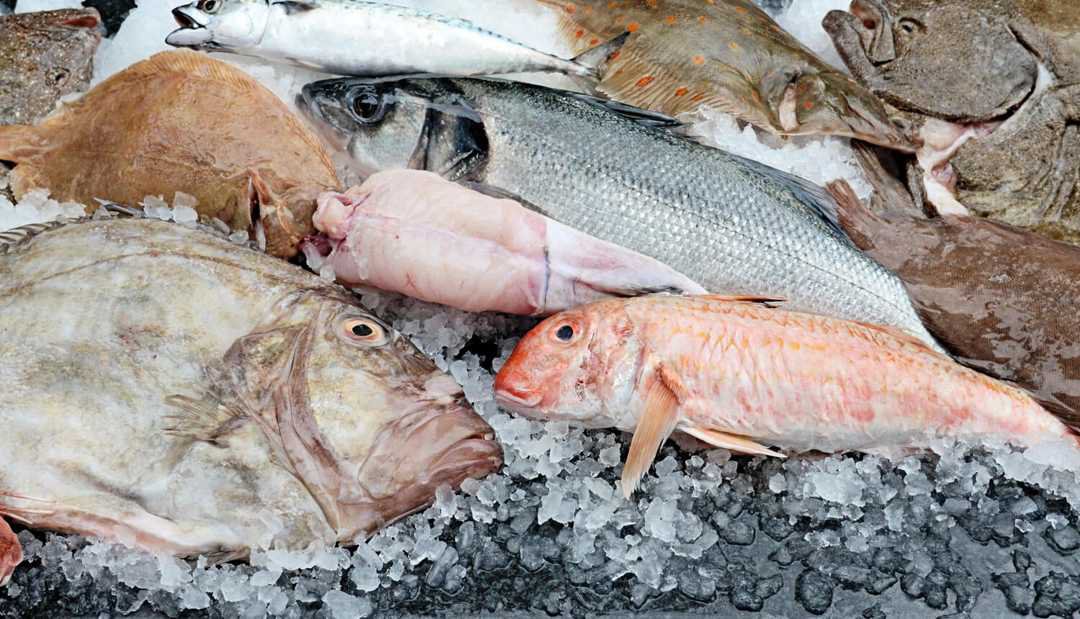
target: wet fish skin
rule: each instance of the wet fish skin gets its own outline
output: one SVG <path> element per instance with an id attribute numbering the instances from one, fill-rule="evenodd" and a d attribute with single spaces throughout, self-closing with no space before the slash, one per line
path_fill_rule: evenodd
<path id="1" fill-rule="evenodd" d="M 887 110 L 871 91 L 814 54 L 772 20 L 767 13 L 750 0 L 628 0 L 614 3 L 607 0 L 538 0 L 551 7 L 563 18 L 563 37 L 569 40 L 603 40 L 629 29 L 631 35 L 606 68 L 597 90 L 617 101 L 672 115 L 696 112 L 705 108 L 722 111 L 777 135 L 834 135 L 850 137 L 910 152 L 915 146 L 890 120 Z"/>
<path id="2" fill-rule="evenodd" d="M 435 171 L 451 179 L 472 181 L 496 187 L 536 207 L 542 214 L 582 232 L 657 259 L 716 293 L 760 295 L 785 300 L 788 307 L 856 320 L 898 326 L 936 346 L 916 316 L 898 278 L 859 252 L 826 218 L 835 206 L 819 187 L 763 165 L 697 144 L 619 113 L 591 99 L 532 86 L 489 80 L 404 79 L 392 81 L 339 79 L 306 85 L 298 105 L 334 144 L 344 146 L 364 171 L 410 167 Z M 363 100 L 369 115 L 358 117 L 354 102 Z M 643 111 L 624 111 L 657 122 L 658 118 Z"/>
<path id="3" fill-rule="evenodd" d="M 473 312 L 494 311 L 525 315 L 546 315 L 610 296 L 630 296 L 662 291 L 701 294 L 706 291 L 694 282 L 650 258 L 588 236 L 542 216 L 511 200 L 493 198 L 460 186 L 429 172 L 400 170 L 377 173 L 344 194 L 328 193 L 321 195 L 314 222 L 329 242 L 329 251 L 320 251 L 313 242 L 304 248 L 311 265 L 326 262 L 332 267 L 338 281 L 347 285 L 368 285 Z"/>
<path id="4" fill-rule="evenodd" d="M 211 554 L 217 560 L 245 557 L 251 549 L 269 546 L 302 550 L 311 543 L 346 544 L 430 503 L 439 484 L 457 485 L 467 476 L 482 476 L 499 466 L 501 452 L 489 428 L 466 403 L 460 387 L 402 336 L 362 308 L 351 294 L 288 263 L 233 244 L 215 234 L 155 220 L 87 220 L 29 233 L 0 252 L 0 376 L 6 386 L 0 397 L 0 512 L 29 526 L 99 537 L 175 555 Z"/>
<path id="5" fill-rule="evenodd" d="M 51 112 L 61 98 L 78 93 L 88 87 L 92 76 L 94 54 L 102 38 L 103 30 L 100 16 L 96 10 L 88 8 L 38 12 L 9 15 L 0 13 L 0 125 L 17 124 L 33 124 Z"/>
<path id="6" fill-rule="evenodd" d="M 962 366 L 897 330 L 778 309 L 751 299 L 658 295 L 631 299 L 606 300 L 552 316 L 530 331 L 519 343 L 495 379 L 496 400 L 506 409 L 533 418 L 566 420 L 591 427 L 610 427 L 634 432 L 623 476 L 623 491 L 629 496 L 666 438 L 676 429 L 713 445 L 745 453 L 778 456 L 764 445 L 801 450 L 833 451 L 927 447 L 934 437 L 998 437 L 1026 444 L 1072 435 L 1069 429 L 1025 393 Z"/>
<path id="7" fill-rule="evenodd" d="M 17 163 L 9 181 L 17 199 L 35 187 L 49 188 L 56 200 L 81 202 L 93 210 L 97 198 L 135 205 L 149 195 L 170 198 L 179 190 L 197 198 L 196 210 L 204 217 L 217 217 L 235 230 L 249 232 L 254 239 L 265 233 L 267 252 L 285 258 L 296 255 L 301 239 L 315 231 L 310 221 L 318 192 L 340 188 L 337 173 L 323 142 L 275 95 L 238 68 L 203 54 L 183 50 L 160 53 L 111 76 L 80 99 L 37 125 L 0 126 L 0 159 Z"/>
<path id="8" fill-rule="evenodd" d="M 621 43 L 615 40 L 569 61 L 526 46 L 463 19 L 449 17 L 418 8 L 358 0 L 267 1 L 263 0 L 213 0 L 212 11 L 205 0 L 175 8 L 173 12 L 180 27 L 165 39 L 171 45 L 261 57 L 343 75 L 370 76 L 428 73 L 465 76 L 526 72 L 556 72 L 597 80 L 599 67 Z"/>
<path id="9" fill-rule="evenodd" d="M 841 223 L 859 247 L 897 273 L 904 281 L 919 312 L 930 329 L 959 362 L 1029 390 L 1037 400 L 1073 427 L 1080 427 L 1080 358 L 1075 335 L 1080 332 L 1080 317 L 1074 309 L 1080 296 L 1080 248 L 1005 224 L 968 216 L 928 217 L 894 199 L 878 205 L 875 212 L 862 206 L 854 195 L 846 194 L 839 200 Z"/>

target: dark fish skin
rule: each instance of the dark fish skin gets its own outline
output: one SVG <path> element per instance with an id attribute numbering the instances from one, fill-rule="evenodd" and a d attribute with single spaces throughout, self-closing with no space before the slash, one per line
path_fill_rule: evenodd
<path id="1" fill-rule="evenodd" d="M 838 199 L 841 224 L 857 245 L 903 279 L 911 297 L 928 328 L 958 361 L 998 378 L 1016 383 L 1032 392 L 1041 403 L 1075 428 L 1080 420 L 1080 324 L 1080 249 L 1012 226 L 973 217 L 928 218 L 893 207 L 877 214 L 862 207 L 853 195 Z"/>
<path id="2" fill-rule="evenodd" d="M 94 53 L 102 38 L 101 17 L 95 9 L 66 9 L 60 10 L 0 16 L 0 124 L 33 124 L 51 112 L 62 97 L 84 90 L 89 84 L 92 74 Z"/>
<path id="3" fill-rule="evenodd" d="M 901 328 L 935 345 L 920 323 L 897 278 L 857 250 L 829 220 L 836 206 L 819 186 L 760 164 L 686 140 L 656 125 L 661 119 L 654 114 L 544 88 L 490 80 L 410 79 L 378 82 L 344 79 L 306 85 L 300 107 L 327 133 L 336 132 L 338 145 L 347 143 L 352 157 L 379 168 L 411 166 L 439 172 L 450 178 L 495 187 L 566 225 L 662 261 L 716 293 L 758 295 L 786 300 L 790 308 Z M 410 141 L 402 137 L 402 127 L 412 127 L 417 135 Z"/>

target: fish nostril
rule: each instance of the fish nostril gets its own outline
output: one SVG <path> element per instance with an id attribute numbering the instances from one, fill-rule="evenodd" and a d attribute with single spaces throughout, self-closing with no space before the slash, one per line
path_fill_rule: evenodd
<path id="1" fill-rule="evenodd" d="M 869 30 L 873 30 L 877 28 L 877 23 L 875 19 L 864 18 L 862 22 L 863 27 Z"/>

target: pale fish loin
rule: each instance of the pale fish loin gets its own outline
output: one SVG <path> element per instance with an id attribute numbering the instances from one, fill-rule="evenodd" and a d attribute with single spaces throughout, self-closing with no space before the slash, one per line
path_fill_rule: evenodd
<path id="1" fill-rule="evenodd" d="M 568 419 L 635 432 L 623 478 L 623 491 L 629 494 L 650 464 L 662 441 L 677 429 L 709 443 L 745 453 L 776 455 L 762 443 L 797 450 L 841 451 L 927 446 L 934 437 L 998 437 L 1024 444 L 1072 435 L 1070 429 L 1025 393 L 955 363 L 907 335 L 891 329 L 772 308 L 765 304 L 729 298 L 655 296 L 602 302 L 549 317 L 523 338 L 496 378 L 495 390 L 501 405 L 528 416 Z"/>
<path id="2" fill-rule="evenodd" d="M 313 222 L 330 240 L 332 251 L 326 258 L 340 282 L 351 285 L 364 284 L 469 311 L 496 311 L 527 315 L 546 315 L 610 296 L 631 296 L 660 291 L 699 294 L 706 291 L 699 285 L 653 259 L 591 237 L 531 211 L 511 200 L 493 198 L 460 186 L 429 172 L 401 170 L 378 173 L 344 194 L 323 193 Z M 315 251 L 315 244 L 308 244 L 307 252 Z M 309 255 L 316 263 L 323 258 Z"/>
<path id="3" fill-rule="evenodd" d="M 39 225 L 8 231 L 0 240 L 0 427 L 0 513 L 28 526 L 105 538 L 159 552 L 181 555 L 210 554 L 212 560 L 243 558 L 254 548 L 304 548 L 313 543 L 348 543 L 430 503 L 438 486 L 489 473 L 500 465 L 501 451 L 483 420 L 466 404 L 460 387 L 405 339 L 362 308 L 350 294 L 297 267 L 204 232 L 161 221 L 139 219 Z M 20 558 L 7 525 L 0 525 L 0 584 Z"/>
<path id="4" fill-rule="evenodd" d="M 199 1 L 173 10 L 180 27 L 166 38 L 168 44 L 266 58 L 342 75 L 375 76 L 426 73 L 461 76 L 487 75 L 526 72 L 557 72 L 598 81 L 600 67 L 621 44 L 622 38 L 600 45 L 570 61 L 548 54 L 466 21 L 420 9 L 386 3 L 355 0 L 275 1 L 220 0 L 223 6 L 212 14 L 204 12 Z"/>

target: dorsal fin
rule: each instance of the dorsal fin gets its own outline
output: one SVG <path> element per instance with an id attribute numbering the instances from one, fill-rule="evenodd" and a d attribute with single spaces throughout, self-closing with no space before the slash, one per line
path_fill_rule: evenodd
<path id="1" fill-rule="evenodd" d="M 700 295 L 698 298 L 714 301 L 731 302 L 736 302 L 766 305 L 770 307 L 775 307 L 775 304 L 780 304 L 786 302 L 786 299 L 776 297 L 772 297 L 753 295 L 733 295 L 709 294 L 707 295 Z"/>
<path id="2" fill-rule="evenodd" d="M 89 218 L 74 220 L 61 220 L 39 223 L 29 224 L 0 232 L 0 254 L 6 254 L 25 244 L 31 239 L 45 232 L 79 221 L 89 221 Z"/>

